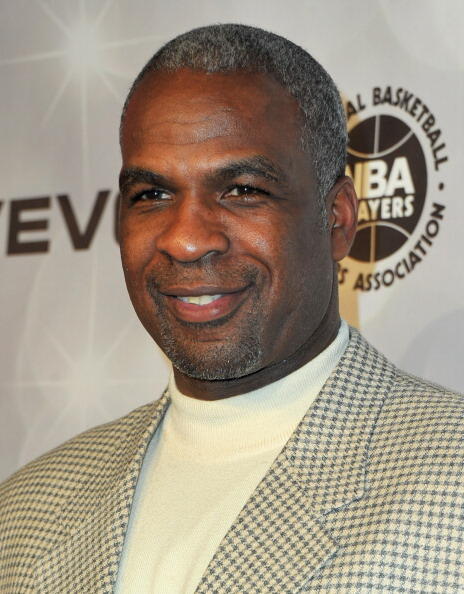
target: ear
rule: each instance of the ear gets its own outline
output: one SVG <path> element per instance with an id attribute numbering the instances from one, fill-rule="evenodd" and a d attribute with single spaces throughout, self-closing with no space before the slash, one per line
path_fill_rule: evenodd
<path id="1" fill-rule="evenodd" d="M 334 261 L 340 261 L 348 254 L 355 237 L 357 222 L 358 201 L 352 180 L 346 176 L 342 176 L 337 181 L 327 196 L 327 208 L 329 228 L 331 235 L 331 239 L 332 257 Z"/>

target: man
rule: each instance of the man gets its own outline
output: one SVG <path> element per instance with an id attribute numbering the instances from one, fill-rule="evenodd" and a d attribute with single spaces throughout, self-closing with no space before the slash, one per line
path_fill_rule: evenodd
<path id="1" fill-rule="evenodd" d="M 135 309 L 144 326 L 173 363 L 173 375 L 164 397 L 116 421 L 82 434 L 19 471 L 1 489 L 1 592 L 386 592 L 458 592 L 463 590 L 462 398 L 399 371 L 343 322 L 338 315 L 336 263 L 348 253 L 355 231 L 357 201 L 351 180 L 344 176 L 346 131 L 340 98 L 330 77 L 306 52 L 285 39 L 257 29 L 234 25 L 220 25 L 195 30 L 173 40 L 158 52 L 137 77 L 126 102 L 121 125 L 121 253 L 126 282 Z"/>

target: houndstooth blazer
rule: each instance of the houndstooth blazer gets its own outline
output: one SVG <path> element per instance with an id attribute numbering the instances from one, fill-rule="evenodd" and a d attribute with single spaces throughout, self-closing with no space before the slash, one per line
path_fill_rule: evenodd
<path id="1" fill-rule="evenodd" d="M 357 331 L 351 329 L 351 338 L 344 356 L 296 430 L 234 522 L 208 566 L 196 593 L 397 592 L 464 593 L 463 397 L 400 372 L 362 338 Z M 5 594 L 36 592 L 59 594 L 109 593 L 113 590 L 135 487 L 146 446 L 165 412 L 169 398 L 166 393 L 159 401 L 136 410 L 124 418 L 86 432 L 23 468 L 0 487 L 0 593 Z"/>

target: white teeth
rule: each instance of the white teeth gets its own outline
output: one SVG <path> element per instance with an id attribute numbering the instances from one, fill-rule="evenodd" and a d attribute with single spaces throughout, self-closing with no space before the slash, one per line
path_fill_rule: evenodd
<path id="1" fill-rule="evenodd" d="M 182 301 L 188 303 L 199 305 L 206 305 L 222 297 L 222 294 L 215 295 L 211 295 L 189 296 L 184 297 L 178 296 L 177 298 Z"/>

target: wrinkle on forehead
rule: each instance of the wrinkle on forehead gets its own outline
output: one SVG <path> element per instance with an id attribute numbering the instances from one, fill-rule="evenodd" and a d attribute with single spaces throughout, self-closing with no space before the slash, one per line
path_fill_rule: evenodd
<path id="1" fill-rule="evenodd" d="M 235 109 L 228 107 L 215 108 L 214 113 L 200 114 L 196 115 L 174 112 L 171 117 L 166 117 L 158 120 L 150 118 L 146 124 L 132 130 L 130 135 L 132 140 L 136 141 L 142 138 L 146 142 L 153 142 L 165 144 L 187 145 L 232 135 L 238 131 L 237 119 L 234 113 Z"/>

